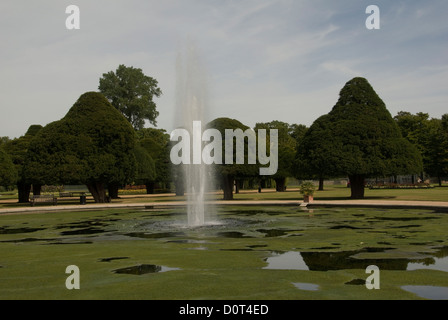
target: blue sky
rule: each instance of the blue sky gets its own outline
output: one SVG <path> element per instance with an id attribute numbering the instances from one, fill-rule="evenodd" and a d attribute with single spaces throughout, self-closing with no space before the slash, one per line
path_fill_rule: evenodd
<path id="1" fill-rule="evenodd" d="M 309 125 L 322 114 L 328 113 L 337 101 L 340 89 L 354 76 L 366 77 L 394 116 L 398 111 L 427 112 L 434 118 L 448 112 L 448 24 L 446 20 L 448 0 L 407 1 L 317 0 L 145 0 L 113 1 L 99 0 L 49 1 L 3 0 L 0 5 L 0 136 L 17 137 L 23 135 L 31 124 L 45 124 L 62 118 L 82 93 L 97 90 L 99 79 L 103 73 L 114 70 L 121 64 L 141 68 L 144 73 L 157 79 L 164 95 L 156 100 L 159 112 L 158 127 L 169 131 L 174 130 L 175 108 L 176 58 L 187 39 L 192 39 L 199 49 L 207 73 L 209 98 L 208 114 L 209 120 L 222 116 L 235 118 L 247 125 L 275 120 Z M 368 30 L 365 26 L 366 6 L 376 4 L 381 10 L 381 30 Z M 73 3 L 80 8 L 81 30 L 67 30 L 65 8 Z"/>

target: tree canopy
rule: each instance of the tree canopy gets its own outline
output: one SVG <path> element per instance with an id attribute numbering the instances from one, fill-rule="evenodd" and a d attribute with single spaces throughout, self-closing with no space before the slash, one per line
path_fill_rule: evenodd
<path id="1" fill-rule="evenodd" d="M 296 125 L 290 125 L 287 123 L 275 120 L 267 123 L 257 123 L 253 129 L 257 132 L 261 129 L 265 129 L 269 136 L 270 130 L 274 129 L 278 130 L 278 169 L 275 175 L 268 177 L 275 180 L 276 184 L 276 190 L 280 192 L 285 191 L 286 185 L 286 178 L 293 176 L 294 162 L 297 144 L 296 138 L 300 138 L 303 127 Z M 267 142 L 271 141 L 268 137 Z"/>
<path id="2" fill-rule="evenodd" d="M 42 125 L 31 125 L 25 134 L 25 135 L 15 139 L 7 141 L 3 146 L 4 150 L 8 153 L 12 160 L 15 166 L 18 176 L 17 181 L 18 195 L 18 199 L 19 203 L 25 203 L 29 202 L 29 197 L 31 190 L 31 183 L 28 182 L 25 176 L 23 171 L 23 167 L 28 150 L 30 144 L 35 135 L 42 129 Z M 33 185 L 33 190 L 34 194 L 40 194 L 40 184 Z"/>
<path id="3" fill-rule="evenodd" d="M 358 77 L 351 80 L 342 88 L 338 102 L 328 114 L 317 119 L 306 133 L 301 148 L 300 162 L 312 173 L 317 175 L 348 176 L 351 184 L 352 198 L 363 198 L 365 178 L 401 174 L 416 173 L 421 170 L 422 164 L 420 153 L 410 142 L 403 138 L 399 129 L 383 102 L 366 79 Z"/>
<path id="4" fill-rule="evenodd" d="M 6 152 L 1 149 L 0 150 L 0 186 L 6 187 L 10 187 L 16 183 L 18 178 L 18 174 L 16 169 L 10 157 Z"/>
<path id="5" fill-rule="evenodd" d="M 443 177 L 448 175 L 448 128 L 447 124 L 448 114 L 443 115 L 441 119 L 429 118 L 429 114 L 420 112 L 414 115 L 409 112 L 401 111 L 394 117 L 404 137 L 418 148 L 422 155 L 423 159 L 423 170 L 430 175 L 438 178 L 439 186 Z M 424 179 L 422 172 L 422 179 Z"/>
<path id="6" fill-rule="evenodd" d="M 135 147 L 134 152 L 136 160 L 136 167 L 135 182 L 139 184 L 147 184 L 156 180 L 156 169 L 155 162 L 148 152 L 141 145 L 137 144 Z"/>
<path id="7" fill-rule="evenodd" d="M 160 97 L 163 93 L 158 86 L 158 82 L 153 78 L 145 75 L 141 69 L 132 67 L 127 67 L 124 65 L 120 65 L 115 72 L 111 71 L 103 74 L 99 81 L 99 89 L 115 108 L 120 111 L 136 130 L 143 129 L 146 119 L 152 124 L 156 126 L 156 119 L 159 114 L 156 107 L 156 103 L 153 101 L 154 97 Z"/>
<path id="8" fill-rule="evenodd" d="M 24 167 L 24 172 L 27 179 L 30 183 L 53 184 L 86 184 L 93 196 L 96 202 L 106 202 L 105 186 L 110 184 L 130 182 L 135 173 L 135 158 L 134 154 L 135 140 L 135 132 L 129 122 L 108 101 L 101 93 L 93 92 L 87 92 L 81 96 L 68 112 L 65 117 L 58 121 L 52 122 L 39 131 L 32 141 L 30 145 Z"/>
<path id="9" fill-rule="evenodd" d="M 224 192 L 224 200 L 233 200 L 233 188 L 235 179 L 258 175 L 258 165 L 254 164 L 249 164 L 248 159 L 249 152 L 254 152 L 254 150 L 249 150 L 247 138 L 245 139 L 244 148 L 244 164 L 236 164 L 236 156 L 237 148 L 234 140 L 233 155 L 233 164 L 225 164 L 225 146 L 226 142 L 224 138 L 222 140 L 222 164 L 214 164 L 215 174 L 216 174 Z M 228 118 L 218 118 L 206 124 L 207 129 L 215 129 L 219 131 L 222 137 L 225 137 L 225 129 L 233 130 L 240 129 L 244 132 L 250 128 L 237 120 Z"/>
<path id="10" fill-rule="evenodd" d="M 155 172 L 154 179 L 146 181 L 147 191 L 149 193 L 154 193 L 154 183 L 166 183 L 170 181 L 171 177 L 170 169 L 169 150 L 170 138 L 164 129 L 149 128 L 145 128 L 136 132 L 138 143 L 152 158 L 157 169 Z"/>

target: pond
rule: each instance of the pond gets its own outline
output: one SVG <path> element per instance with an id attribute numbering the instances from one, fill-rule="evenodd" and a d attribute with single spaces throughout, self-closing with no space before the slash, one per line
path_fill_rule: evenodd
<path id="1" fill-rule="evenodd" d="M 311 210 L 290 206 L 255 206 L 249 207 L 223 206 L 216 209 L 214 219 L 203 226 L 188 228 L 184 208 L 144 209 L 115 209 L 79 212 L 44 213 L 30 215 L 0 216 L 0 298 L 65 299 L 102 298 L 125 299 L 132 298 L 155 299 L 406 299 L 447 299 L 448 282 L 448 214 L 441 212 L 416 209 L 336 208 L 315 208 Z M 77 265 L 81 271 L 83 292 L 66 292 L 64 268 L 69 265 Z M 380 270 L 381 290 L 366 289 L 366 267 L 376 265 Z"/>

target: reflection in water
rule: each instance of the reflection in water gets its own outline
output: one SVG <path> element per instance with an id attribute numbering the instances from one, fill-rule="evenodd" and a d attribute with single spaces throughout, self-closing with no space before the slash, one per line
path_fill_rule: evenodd
<path id="1" fill-rule="evenodd" d="M 402 286 L 401 288 L 404 290 L 411 292 L 417 295 L 422 298 L 434 300 L 448 300 L 448 287 L 426 286 Z"/>
<path id="2" fill-rule="evenodd" d="M 293 283 L 293 285 L 297 288 L 301 290 L 310 291 L 318 291 L 320 287 L 318 287 L 320 286 L 315 284 L 309 283 Z"/>
<path id="3" fill-rule="evenodd" d="M 141 275 L 151 273 L 155 273 L 166 272 L 176 270 L 181 270 L 177 268 L 171 268 L 163 266 L 153 265 L 144 264 L 140 265 L 118 269 L 113 271 L 114 273 L 123 274 Z"/>
<path id="4" fill-rule="evenodd" d="M 433 258 L 424 259 L 410 262 L 407 267 L 407 270 L 414 270 L 425 269 L 438 270 L 448 272 L 448 247 L 444 247 L 440 249 L 440 250 L 433 254 Z"/>
<path id="5" fill-rule="evenodd" d="M 319 271 L 339 270 L 348 269 L 364 269 L 370 265 L 374 265 L 378 266 L 380 270 L 404 270 L 433 269 L 448 272 L 448 247 L 445 247 L 433 254 L 433 258 L 420 259 L 414 260 L 402 258 L 376 259 L 359 259 L 353 258 L 354 255 L 366 252 L 381 252 L 390 248 L 366 248 L 356 251 L 330 252 L 296 252 L 292 251 L 288 252 L 274 252 L 272 257 L 266 259 L 267 265 L 264 269 L 302 270 Z"/>
<path id="6" fill-rule="evenodd" d="M 310 270 L 299 252 L 290 252 L 285 252 L 287 253 L 275 254 L 274 256 L 267 259 L 268 266 L 267 266 L 262 269 L 293 270 Z"/>

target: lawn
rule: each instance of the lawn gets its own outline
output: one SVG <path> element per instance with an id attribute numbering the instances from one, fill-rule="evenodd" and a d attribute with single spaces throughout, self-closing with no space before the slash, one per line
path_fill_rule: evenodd
<path id="1" fill-rule="evenodd" d="M 414 293 L 404 290 L 403 285 L 448 288 L 448 273 L 438 261 L 445 261 L 448 254 L 448 215 L 425 210 L 409 209 L 403 210 L 323 208 L 306 211 L 296 207 L 247 207 L 227 206 L 216 208 L 219 224 L 192 229 L 184 227 L 185 213 L 181 208 L 161 210 L 104 210 L 80 212 L 39 213 L 31 215 L 0 215 L 0 299 L 224 299 L 275 300 L 332 299 L 420 299 Z M 381 271 L 381 290 L 368 290 L 364 284 L 367 277 L 365 268 L 374 263 Z M 68 276 L 65 271 L 70 264 L 80 268 L 80 290 L 68 290 L 64 284 Z M 317 285 L 318 291 L 299 290 L 298 285 L 304 283 Z M 138 271 L 160 271 L 137 275 L 117 272 L 134 269 Z"/>
<path id="2" fill-rule="evenodd" d="M 424 201 L 448 201 L 448 187 L 436 187 L 428 189 L 383 189 L 375 190 L 365 189 L 365 198 L 371 200 Z M 290 188 L 285 192 L 277 192 L 273 189 L 264 189 L 260 194 L 255 190 L 243 190 L 238 194 L 234 194 L 234 200 L 252 200 L 256 201 L 271 200 L 296 200 L 301 201 L 302 197 L 297 188 Z M 153 202 L 182 201 L 186 200 L 186 196 L 176 196 L 173 194 L 163 194 L 147 195 L 140 192 L 133 194 L 127 191 L 125 195 L 119 194 L 121 199 L 114 199 L 112 203 L 142 203 Z M 350 198 L 350 189 L 344 186 L 325 186 L 325 191 L 316 191 L 315 196 L 315 200 L 342 200 Z M 18 196 L 14 193 L 9 192 L 0 196 L 0 208 L 28 207 L 30 204 L 19 204 L 14 201 Z M 79 198 L 69 198 L 65 199 L 58 199 L 58 204 L 75 205 L 79 205 Z M 208 200 L 221 200 L 223 195 L 220 192 L 208 195 Z M 89 197 L 88 204 L 94 203 Z"/>

